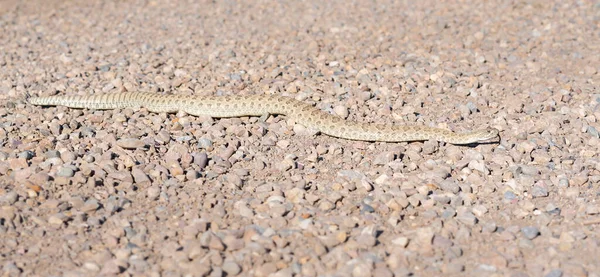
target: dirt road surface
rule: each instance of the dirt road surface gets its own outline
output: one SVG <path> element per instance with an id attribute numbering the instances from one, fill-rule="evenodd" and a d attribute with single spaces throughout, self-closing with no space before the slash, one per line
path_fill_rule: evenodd
<path id="1" fill-rule="evenodd" d="M 589 1 L 275 1 L 33 1 L 0 1 L 0 271 L 2 276 L 391 276 L 600 276 L 600 230 L 600 138 L 600 4 Z M 291 96 L 348 120 L 394 124 L 425 125 L 460 131 L 490 127 L 500 129 L 500 143 L 458 146 L 430 141 L 410 143 L 377 143 L 350 141 L 312 134 L 285 116 L 215 119 L 178 114 L 155 114 L 139 108 L 102 111 L 30 106 L 24 96 L 75 95 L 140 91 L 185 95 L 231 95 L 274 94 Z"/>

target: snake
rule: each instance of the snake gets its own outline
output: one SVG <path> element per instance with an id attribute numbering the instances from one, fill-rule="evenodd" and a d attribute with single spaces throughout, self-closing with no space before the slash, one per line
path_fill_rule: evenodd
<path id="1" fill-rule="evenodd" d="M 459 145 L 464 145 L 491 142 L 499 137 L 499 131 L 492 127 L 459 133 L 440 128 L 415 125 L 394 125 L 374 123 L 366 123 L 347 120 L 321 110 L 308 103 L 286 96 L 261 94 L 247 95 L 213 96 L 185 95 L 138 92 L 123 92 L 119 93 L 93 94 L 89 95 L 62 95 L 35 97 L 28 97 L 28 102 L 33 105 L 42 106 L 65 106 L 70 108 L 104 110 L 130 108 L 146 108 L 149 112 L 162 113 L 172 113 L 183 112 L 195 116 L 207 116 L 215 118 L 224 118 L 248 116 L 260 116 L 273 114 L 284 115 L 311 130 L 334 137 L 351 140 L 375 142 L 405 142 L 434 140 Z"/>

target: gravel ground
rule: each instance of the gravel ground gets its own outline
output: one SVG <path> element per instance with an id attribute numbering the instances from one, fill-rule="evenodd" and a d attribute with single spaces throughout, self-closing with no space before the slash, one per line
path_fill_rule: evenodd
<path id="1" fill-rule="evenodd" d="M 599 132 L 600 5 L 591 1 L 378 1 L 361 4 L 344 1 L 48 1 L 0 2 L 0 268 L 3 276 L 31 275 L 216 276 L 600 276 Z M 396 143 L 353 142 L 324 136 L 302 135 L 302 128 L 282 116 L 215 119 L 128 109 L 109 111 L 75 110 L 62 107 L 42 108 L 24 103 L 25 95 L 68 95 L 146 90 L 185 95 L 273 94 L 290 95 L 351 120 L 435 126 L 458 131 L 491 127 L 501 130 L 501 142 L 467 147 L 434 142 Z"/>

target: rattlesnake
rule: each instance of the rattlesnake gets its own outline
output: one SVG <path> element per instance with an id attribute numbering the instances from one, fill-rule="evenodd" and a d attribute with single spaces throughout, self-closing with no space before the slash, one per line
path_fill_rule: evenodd
<path id="1" fill-rule="evenodd" d="M 134 92 L 136 93 L 118 93 L 82 96 L 63 96 L 33 97 L 28 99 L 30 104 L 45 106 L 64 106 L 74 108 L 98 109 L 135 108 L 144 107 L 149 111 L 158 113 L 162 112 L 171 113 L 181 111 L 197 116 L 203 115 L 218 118 L 248 116 L 261 116 L 267 114 L 283 114 L 311 130 L 316 130 L 331 136 L 351 140 L 397 142 L 435 140 L 455 144 L 468 144 L 486 142 L 499 138 L 499 130 L 490 128 L 463 133 L 455 133 L 449 130 L 431 127 L 421 126 L 391 125 L 364 123 L 348 121 L 320 110 L 307 103 L 289 97 L 272 95 L 222 96 L 192 96 L 168 95 Z"/>

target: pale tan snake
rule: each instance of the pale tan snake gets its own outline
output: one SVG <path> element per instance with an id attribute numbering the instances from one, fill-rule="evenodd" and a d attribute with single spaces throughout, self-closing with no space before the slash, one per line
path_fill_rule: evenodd
<path id="1" fill-rule="evenodd" d="M 149 111 L 158 113 L 162 112 L 171 113 L 181 111 L 197 116 L 204 115 L 217 118 L 248 116 L 261 116 L 267 114 L 282 114 L 291 118 L 296 122 L 310 129 L 335 137 L 353 140 L 397 142 L 435 140 L 455 144 L 468 144 L 486 142 L 498 138 L 499 134 L 498 130 L 490 128 L 463 133 L 456 133 L 449 130 L 424 126 L 388 125 L 348 121 L 320 110 L 307 103 L 283 96 L 267 95 L 225 96 L 187 96 L 137 92 L 135 93 L 118 93 L 83 96 L 63 96 L 33 97 L 28 99 L 30 104 L 45 106 L 64 106 L 74 108 L 82 108 L 103 110 L 108 109 L 145 107 Z"/>

